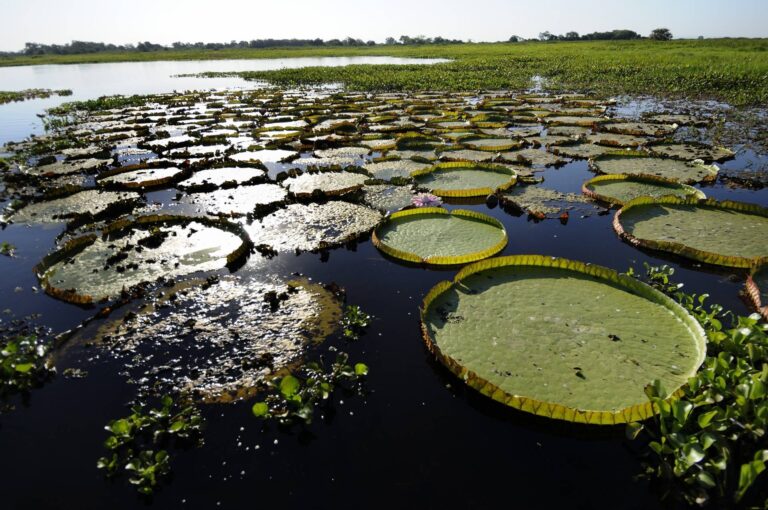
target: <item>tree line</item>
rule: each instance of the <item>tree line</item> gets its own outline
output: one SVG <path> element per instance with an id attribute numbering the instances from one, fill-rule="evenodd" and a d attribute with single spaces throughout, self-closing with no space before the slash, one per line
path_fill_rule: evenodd
<path id="1" fill-rule="evenodd" d="M 69 55 L 110 52 L 144 52 L 178 50 L 209 50 L 286 47 L 359 46 L 375 46 L 380 44 L 372 40 L 365 41 L 358 38 L 348 37 L 343 39 L 334 39 L 324 40 L 319 38 L 311 39 L 258 39 L 247 41 L 232 41 L 224 43 L 186 42 L 175 42 L 170 45 L 163 45 L 146 41 L 135 44 L 127 44 L 121 45 L 99 42 L 79 41 L 75 40 L 65 44 L 45 44 L 28 41 L 20 52 L 4 52 L 5 55 L 19 54 L 28 56 L 41 55 Z M 465 41 L 440 37 L 410 36 L 403 35 L 398 38 L 388 37 L 384 45 L 394 45 L 460 44 Z"/>
<path id="2" fill-rule="evenodd" d="M 549 42 L 556 41 L 571 41 L 616 40 L 625 40 L 642 39 L 645 37 L 634 31 L 626 29 L 618 29 L 604 32 L 594 32 L 587 34 L 581 35 L 577 32 L 571 31 L 564 34 L 554 34 L 548 31 L 540 33 L 538 39 L 531 39 L 531 41 L 545 41 Z M 648 39 L 657 40 L 671 40 L 673 36 L 670 30 L 666 28 L 656 28 L 649 34 Z M 525 40 L 524 38 L 514 35 L 509 40 L 509 42 L 521 42 Z"/>
<path id="3" fill-rule="evenodd" d="M 227 43 L 183 42 L 175 42 L 170 45 L 162 45 L 147 41 L 130 44 L 119 45 L 100 42 L 79 41 L 75 40 L 65 44 L 45 44 L 28 41 L 20 52 L 0 52 L 3 56 L 22 55 L 28 56 L 43 55 L 72 55 L 111 52 L 150 52 L 176 50 L 209 50 L 287 47 L 299 47 L 376 46 L 382 44 L 372 40 L 365 41 L 358 38 L 348 37 L 343 39 L 259 39 L 247 41 L 231 41 Z M 531 41 L 623 40 L 640 39 L 644 37 L 631 30 L 614 30 L 607 32 L 597 32 L 581 35 L 572 31 L 562 35 L 553 34 L 547 31 L 540 33 L 539 38 Z M 421 45 L 444 44 L 464 44 L 464 40 L 444 38 L 440 36 L 432 37 L 403 35 L 398 38 L 387 37 L 383 45 Z M 655 29 L 649 36 L 649 39 L 668 40 L 673 36 L 668 29 Z M 509 42 L 518 42 L 526 40 L 518 36 L 511 36 Z"/>

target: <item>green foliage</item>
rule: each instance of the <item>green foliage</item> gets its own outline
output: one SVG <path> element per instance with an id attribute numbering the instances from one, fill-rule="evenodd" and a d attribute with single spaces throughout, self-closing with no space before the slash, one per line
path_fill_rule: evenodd
<path id="1" fill-rule="evenodd" d="M 12 335 L 8 337 L 0 339 L 0 399 L 5 399 L 10 396 L 28 391 L 39 386 L 50 378 L 56 372 L 47 356 L 50 350 L 49 344 L 44 343 L 34 335 Z"/>
<path id="2" fill-rule="evenodd" d="M 675 270 L 667 266 L 659 267 L 646 267 L 646 279 L 652 285 L 673 297 L 696 317 L 705 329 L 709 340 L 707 358 L 698 373 L 682 389 L 681 398 L 668 402 L 658 397 L 667 393 L 657 383 L 645 388 L 650 400 L 659 410 L 657 417 L 645 425 L 631 424 L 626 431 L 630 437 L 636 437 L 643 429 L 651 440 L 649 445 L 655 456 L 647 463 L 647 473 L 651 476 L 675 482 L 681 495 L 690 503 L 731 506 L 743 501 L 745 495 L 751 496 L 761 508 L 768 505 L 765 492 L 753 494 L 768 460 L 768 324 L 761 322 L 758 314 L 736 316 L 717 305 L 706 305 L 707 295 L 695 296 L 681 291 L 681 285 L 670 282 Z"/>
<path id="3" fill-rule="evenodd" d="M 292 69 L 240 73 L 250 79 L 265 79 L 279 85 L 342 83 L 355 90 L 459 90 L 529 88 L 533 76 L 545 77 L 545 86 L 553 90 L 587 89 L 600 94 L 650 94 L 682 97 L 710 97 L 738 104 L 764 104 L 768 99 L 768 86 L 765 79 L 768 68 L 768 39 L 670 40 L 663 45 L 651 40 L 601 41 L 568 41 L 545 44 L 538 42 L 459 44 L 352 46 L 256 49 L 174 50 L 159 52 L 133 52 L 1 58 L 0 65 L 24 65 L 40 63 L 111 62 L 117 61 L 282 58 L 316 56 L 367 56 L 382 55 L 402 57 L 449 58 L 455 61 L 431 66 L 404 65 L 379 65 Z"/>
<path id="4" fill-rule="evenodd" d="M 169 395 L 161 398 L 160 407 L 148 409 L 143 406 L 134 406 L 129 416 L 111 421 L 105 428 L 110 434 L 103 445 L 111 452 L 108 456 L 100 458 L 97 463 L 97 468 L 105 470 L 109 477 L 118 475 L 121 469 L 129 473 L 129 481 L 141 494 L 150 495 L 157 488 L 163 478 L 170 473 L 169 453 L 165 448 L 171 445 L 201 445 L 204 422 L 199 410 L 192 405 L 180 406 Z"/>
<path id="5" fill-rule="evenodd" d="M 351 386 L 360 389 L 359 384 L 368 373 L 367 365 L 360 363 L 349 365 L 347 353 L 339 353 L 334 363 L 327 370 L 322 361 L 311 362 L 302 367 L 298 373 L 286 375 L 270 382 L 266 399 L 255 403 L 252 407 L 252 412 L 256 417 L 266 419 L 276 419 L 282 424 L 303 423 L 309 425 L 312 421 L 316 407 L 328 402 L 336 387 L 344 384 L 349 390 Z"/>
<path id="6" fill-rule="evenodd" d="M 13 256 L 15 252 L 15 246 L 5 241 L 4 241 L 0 243 L 0 255 L 11 256 Z"/>
<path id="7" fill-rule="evenodd" d="M 23 101 L 32 99 L 47 98 L 55 95 L 64 96 L 72 95 L 72 90 L 30 89 L 19 91 L 0 91 L 0 104 Z"/>
<path id="8" fill-rule="evenodd" d="M 350 340 L 357 340 L 364 332 L 369 325 L 372 319 L 372 316 L 362 311 L 360 307 L 356 305 L 348 305 L 345 309 L 341 324 L 344 337 Z"/>

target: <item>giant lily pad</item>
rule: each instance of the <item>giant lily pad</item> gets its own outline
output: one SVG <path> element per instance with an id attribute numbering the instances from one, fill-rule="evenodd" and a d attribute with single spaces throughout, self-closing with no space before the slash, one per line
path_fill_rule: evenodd
<path id="1" fill-rule="evenodd" d="M 122 292 L 142 283 L 155 281 L 159 278 L 172 278 L 200 271 L 217 270 L 241 258 L 247 251 L 250 245 L 247 235 L 236 225 L 227 222 L 171 216 L 144 216 L 134 222 L 118 221 L 109 226 L 101 237 L 92 234 L 72 239 L 59 250 L 46 257 L 35 269 L 46 292 L 58 298 L 75 303 L 85 304 L 118 297 Z"/>
<path id="2" fill-rule="evenodd" d="M 85 190 L 65 197 L 52 200 L 31 203 L 12 215 L 10 219 L 16 223 L 49 223 L 84 218 L 94 218 L 113 211 L 129 210 L 140 202 L 141 197 L 138 193 L 130 192 L 117 192 L 94 190 Z"/>
<path id="3" fill-rule="evenodd" d="M 654 176 L 611 174 L 596 177 L 584 183 L 582 189 L 583 193 L 597 200 L 617 205 L 622 205 L 638 197 L 645 196 L 656 198 L 670 195 L 682 197 L 692 196 L 701 199 L 707 198 L 703 192 L 694 187 Z"/>
<path id="4" fill-rule="evenodd" d="M 359 173 L 326 171 L 328 172 L 308 173 L 286 179 L 282 183 L 288 190 L 298 196 L 311 196 L 316 190 L 328 195 L 340 195 L 360 189 L 368 177 Z"/>
<path id="5" fill-rule="evenodd" d="M 105 166 L 112 161 L 108 159 L 101 159 L 90 158 L 71 161 L 59 161 L 39 166 L 31 167 L 24 167 L 23 171 L 25 174 L 44 177 L 49 176 L 56 176 L 67 175 L 97 169 Z"/>
<path id="6" fill-rule="evenodd" d="M 633 245 L 670 252 L 705 263 L 734 267 L 750 267 L 763 259 L 768 260 L 768 209 L 756 205 L 730 201 L 720 202 L 712 200 L 701 201 L 694 198 L 663 197 L 656 199 L 641 197 L 626 204 L 614 217 L 614 228 L 621 237 Z"/>
<path id="7" fill-rule="evenodd" d="M 337 328 L 341 318 L 341 302 L 335 294 L 322 286 L 304 280 L 273 282 L 227 276 L 214 283 L 183 288 L 173 293 L 174 299 L 161 298 L 157 307 L 153 301 L 123 316 L 120 320 L 103 323 L 95 332 L 87 329 L 77 338 L 108 347 L 114 356 L 127 358 L 126 373 L 143 389 L 184 394 L 207 403 L 227 402 L 252 396 L 261 384 L 300 361 L 309 345 L 320 342 Z"/>
<path id="8" fill-rule="evenodd" d="M 183 202 L 202 206 L 208 214 L 231 216 L 244 216 L 283 202 L 286 198 L 288 192 L 278 185 L 269 183 L 249 186 L 242 186 L 231 189 L 223 189 L 210 192 L 194 193 L 184 197 Z"/>
<path id="9" fill-rule="evenodd" d="M 266 173 L 264 169 L 251 167 L 225 167 L 202 170 L 195 172 L 191 177 L 178 183 L 177 187 L 181 189 L 200 189 L 233 186 L 250 183 L 256 181 L 265 177 Z"/>
<path id="10" fill-rule="evenodd" d="M 513 212 L 516 209 L 539 219 L 556 216 L 558 217 L 564 212 L 570 211 L 577 207 L 583 209 L 585 213 L 594 208 L 585 196 L 569 193 L 565 193 L 541 186 L 533 185 L 516 186 L 503 193 L 501 198 L 504 205 L 514 204 Z"/>
<path id="11" fill-rule="evenodd" d="M 456 162 L 457 163 L 443 163 L 411 173 L 418 185 L 428 188 L 436 195 L 446 197 L 466 197 L 485 196 L 499 190 L 504 190 L 514 185 L 517 179 L 517 173 L 510 168 L 498 165 L 476 164 Z"/>
<path id="12" fill-rule="evenodd" d="M 506 230 L 499 221 L 487 215 L 467 210 L 454 210 L 450 212 L 443 208 L 427 207 L 396 212 L 389 216 L 386 222 L 377 228 L 372 237 L 374 245 L 383 252 L 393 257 L 410 262 L 438 265 L 451 265 L 468 263 L 492 256 L 502 250 L 507 242 Z"/>
<path id="13" fill-rule="evenodd" d="M 99 179 L 99 185 L 106 187 L 112 187 L 120 189 L 145 189 L 167 185 L 183 177 L 188 172 L 183 169 L 175 167 L 170 167 L 166 168 L 148 168 L 133 170 L 119 170 L 109 174 Z"/>
<path id="14" fill-rule="evenodd" d="M 464 268 L 451 282 L 440 282 L 425 297 L 421 313 L 424 340 L 433 354 L 467 385 L 508 406 L 549 418 L 592 424 L 612 424 L 643 420 L 655 413 L 643 389 L 658 378 L 670 397 L 695 373 L 705 357 L 706 337 L 699 323 L 678 304 L 660 292 L 630 277 L 599 266 L 535 255 L 520 255 L 486 260 Z"/>
<path id="15" fill-rule="evenodd" d="M 590 162 L 592 169 L 598 172 L 606 174 L 649 175 L 656 176 L 683 183 L 690 183 L 715 180 L 719 169 L 714 165 L 706 165 L 699 161 L 693 162 L 648 156 L 642 153 L 627 152 L 626 153 L 614 154 L 606 154 L 596 158 Z"/>
<path id="16" fill-rule="evenodd" d="M 413 191 L 410 186 L 397 186 L 382 184 L 384 185 L 367 185 L 363 187 L 363 203 L 377 210 L 388 212 L 399 210 L 411 204 L 413 196 Z"/>
<path id="17" fill-rule="evenodd" d="M 375 178 L 383 180 L 390 180 L 394 178 L 409 178 L 413 172 L 430 167 L 430 165 L 406 159 L 390 160 L 365 164 L 363 168 Z"/>
<path id="18" fill-rule="evenodd" d="M 669 144 L 657 144 L 649 146 L 648 148 L 652 154 L 662 156 L 693 161 L 693 160 L 714 161 L 723 161 L 734 157 L 734 152 L 724 147 L 713 146 L 697 143 L 692 143 Z"/>
<path id="19" fill-rule="evenodd" d="M 382 214 L 367 207 L 340 201 L 332 201 L 325 204 L 292 204 L 269 215 L 246 227 L 251 238 L 256 245 L 266 245 L 277 251 L 311 251 L 339 245 L 356 239 L 362 235 L 371 231 L 381 220 Z"/>

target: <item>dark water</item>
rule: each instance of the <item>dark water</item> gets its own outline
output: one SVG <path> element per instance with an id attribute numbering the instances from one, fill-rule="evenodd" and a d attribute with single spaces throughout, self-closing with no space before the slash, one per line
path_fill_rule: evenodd
<path id="1" fill-rule="evenodd" d="M 371 367 L 366 398 L 337 394 L 332 415 L 304 430 L 282 431 L 271 425 L 264 428 L 250 415 L 249 404 L 205 406 L 204 413 L 208 420 L 204 447 L 178 453 L 173 462 L 174 479 L 154 496 L 155 508 L 241 508 L 260 505 L 279 505 L 286 508 L 388 508 L 394 505 L 431 508 L 487 508 L 504 504 L 524 508 L 660 508 L 658 497 L 646 483 L 632 481 L 640 469 L 635 446 L 623 440 L 623 428 L 595 428 L 548 422 L 499 405 L 467 389 L 429 356 L 420 339 L 417 307 L 424 293 L 438 281 L 452 277 L 453 271 L 436 271 L 403 266 L 383 258 L 367 240 L 353 250 L 336 248 L 324 262 L 318 254 L 281 255 L 269 262 L 270 270 L 286 276 L 297 270 L 320 282 L 336 282 L 347 290 L 347 299 L 377 317 L 366 335 L 355 344 L 336 339 L 331 341 Z M 0 449 L 5 460 L 0 466 L 6 508 L 139 508 L 146 504 L 123 479 L 110 483 L 95 468 L 96 459 L 103 454 L 104 424 L 127 413 L 124 404 L 134 397 L 134 388 L 125 382 L 115 361 L 104 360 L 88 367 L 88 378 L 75 380 L 60 377 L 32 395 L 30 404 L 0 418 Z M 466 207 L 487 212 L 505 223 L 511 241 L 502 254 L 537 253 L 590 261 L 622 271 L 633 265 L 670 263 L 689 292 L 709 292 L 713 300 L 741 313 L 748 312 L 738 295 L 744 280 L 741 272 L 697 267 L 637 250 L 619 240 L 611 228 L 611 215 L 573 216 L 566 226 L 554 219 L 537 223 L 480 205 Z M 31 291 L 36 282 L 31 266 L 49 250 L 58 231 L 11 226 L 1 236 L 18 247 L 18 258 L 0 258 L 2 308 L 10 308 L 18 315 L 42 311 L 42 321 L 58 330 L 71 327 L 91 313 Z M 544 171 L 545 185 L 576 193 L 590 174 L 583 161 Z M 704 189 L 711 196 L 768 204 L 767 191 L 737 191 L 714 187 Z M 74 348 L 68 356 L 73 361 L 87 354 Z"/>
<path id="2" fill-rule="evenodd" d="M 423 296 L 437 281 L 452 278 L 454 271 L 422 269 L 400 265 L 382 257 L 367 239 L 350 248 L 331 250 L 327 259 L 317 254 L 282 254 L 269 262 L 269 271 L 286 277 L 298 271 L 322 283 L 335 282 L 346 289 L 348 300 L 376 317 L 366 335 L 353 344 L 333 336 L 321 349 L 336 345 L 370 367 L 366 397 L 336 393 L 331 411 L 305 429 L 280 430 L 272 424 L 264 426 L 250 415 L 250 403 L 203 406 L 208 425 L 203 448 L 177 452 L 172 461 L 173 477 L 149 502 L 139 497 L 124 476 L 111 483 L 96 468 L 96 460 L 104 454 L 105 423 L 127 414 L 126 403 L 135 397 L 135 388 L 124 381 L 119 363 L 106 357 L 89 364 L 86 379 L 67 379 L 61 376 L 33 394 L 27 404 L 0 418 L 0 469 L 1 507 L 14 509 L 257 508 L 491 508 L 662 509 L 658 493 L 646 483 L 632 479 L 641 471 L 638 454 L 643 446 L 625 441 L 623 427 L 592 427 L 555 423 L 501 406 L 469 390 L 430 357 L 419 335 L 418 306 Z M 536 222 L 481 205 L 461 206 L 493 215 L 504 223 L 511 241 L 502 254 L 536 253 L 582 260 L 625 271 L 630 265 L 641 271 L 643 262 L 672 265 L 688 292 L 709 293 L 712 300 L 741 314 L 749 311 L 739 297 L 745 272 L 707 267 L 636 249 L 620 241 L 611 228 L 612 215 L 572 216 L 566 226 L 555 220 Z M 16 258 L 0 257 L 0 309 L 10 309 L 16 317 L 40 312 L 40 322 L 58 331 L 71 328 L 94 313 L 32 291 L 38 282 L 31 268 L 51 249 L 60 230 L 10 226 L 0 233 L 0 238 L 17 246 Z M 577 162 L 543 172 L 544 186 L 579 194 L 582 182 L 592 177 L 585 162 Z M 702 188 L 711 198 L 740 200 L 768 205 L 768 191 L 733 190 L 718 185 Z M 74 347 L 60 360 L 59 371 L 95 353 Z M 242 271 L 259 271 L 258 254 L 253 255 Z M 173 193 L 150 194 L 149 200 L 166 198 Z M 726 165 L 735 169 L 744 161 L 738 158 Z"/>

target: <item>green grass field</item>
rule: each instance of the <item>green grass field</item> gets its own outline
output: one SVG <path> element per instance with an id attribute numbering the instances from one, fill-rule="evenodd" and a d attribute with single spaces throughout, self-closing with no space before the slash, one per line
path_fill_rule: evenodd
<path id="1" fill-rule="evenodd" d="M 140 53 L 106 53 L 85 55 L 0 58 L 0 66 L 89 62 L 271 58 L 318 56 L 384 55 L 410 57 L 432 57 L 451 58 L 453 62 L 427 66 L 412 65 L 400 66 L 390 65 L 304 68 L 272 71 L 238 73 L 244 77 L 287 86 L 339 82 L 352 89 L 367 90 L 462 90 L 524 88 L 530 86 L 532 76 L 543 76 L 549 89 L 589 91 L 604 94 L 648 94 L 673 97 L 721 99 L 736 105 L 760 105 L 768 102 L 768 39 L 721 39 L 717 40 L 683 40 L 660 42 L 647 40 L 627 41 L 540 42 L 450 45 L 298 48 L 247 50 L 168 51 Z"/>

